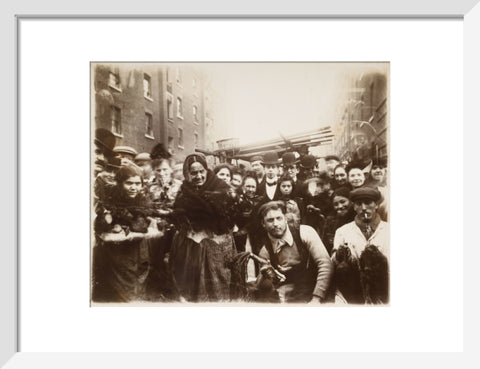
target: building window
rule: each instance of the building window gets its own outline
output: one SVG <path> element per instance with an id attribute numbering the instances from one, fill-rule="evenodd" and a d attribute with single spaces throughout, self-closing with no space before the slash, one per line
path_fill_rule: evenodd
<path id="1" fill-rule="evenodd" d="M 197 123 L 198 125 L 198 108 L 195 104 L 193 107 L 193 117 L 194 123 Z"/>
<path id="2" fill-rule="evenodd" d="M 182 99 L 178 97 L 177 98 L 177 115 L 178 117 L 183 118 L 183 106 Z"/>
<path id="3" fill-rule="evenodd" d="M 170 154 L 173 154 L 174 152 L 174 138 L 171 136 L 169 136 L 168 139 L 168 150 Z"/>
<path id="4" fill-rule="evenodd" d="M 152 99 L 151 86 L 151 77 L 146 74 L 144 74 L 143 89 L 144 87 L 144 97 L 150 99 Z"/>
<path id="5" fill-rule="evenodd" d="M 173 99 L 172 95 L 168 94 L 167 95 L 167 118 L 172 121 L 174 117 L 174 114 L 173 109 L 174 111 L 173 104 Z"/>
<path id="6" fill-rule="evenodd" d="M 374 100 L 373 102 L 374 96 L 374 82 L 372 82 L 370 86 L 370 102 L 369 100 L 370 108 L 370 117 L 372 117 L 374 113 Z"/>
<path id="7" fill-rule="evenodd" d="M 112 129 L 111 129 L 114 134 L 120 135 L 122 134 L 121 123 L 121 109 L 117 107 L 113 106 L 111 108 L 111 115 Z"/>
<path id="8" fill-rule="evenodd" d="M 194 133 L 194 147 L 197 148 L 198 146 L 198 140 L 199 138 L 198 133 Z"/>
<path id="9" fill-rule="evenodd" d="M 180 69 L 178 66 L 176 69 L 176 82 L 179 84 L 181 84 L 182 81 L 181 76 Z"/>
<path id="10" fill-rule="evenodd" d="M 170 67 L 167 67 L 166 72 L 166 84 L 167 92 L 172 93 L 172 84 L 173 80 L 172 71 Z"/>
<path id="11" fill-rule="evenodd" d="M 153 118 L 151 114 L 147 113 L 145 113 L 146 134 L 147 137 L 154 138 L 153 125 Z"/>
<path id="12" fill-rule="evenodd" d="M 183 130 L 182 128 L 178 128 L 178 147 L 183 148 L 184 146 L 183 134 Z"/>
<path id="13" fill-rule="evenodd" d="M 119 75 L 112 72 L 110 72 L 109 75 L 109 80 L 108 85 L 113 88 L 121 91 L 121 88 Z"/>

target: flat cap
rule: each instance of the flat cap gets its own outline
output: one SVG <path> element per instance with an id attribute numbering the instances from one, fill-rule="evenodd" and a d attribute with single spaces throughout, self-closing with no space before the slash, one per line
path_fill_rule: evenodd
<path id="1" fill-rule="evenodd" d="M 263 162 L 263 157 L 260 155 L 257 155 L 253 156 L 250 160 L 250 162 L 259 161 Z"/>
<path id="2" fill-rule="evenodd" d="M 116 153 L 120 153 L 129 154 L 133 156 L 135 156 L 139 153 L 133 148 L 128 146 L 117 146 L 113 148 L 113 151 Z"/>
<path id="3" fill-rule="evenodd" d="M 374 188 L 366 186 L 365 187 L 361 187 L 351 191 L 350 194 L 350 199 L 353 201 L 365 199 L 369 199 L 374 201 L 377 202 L 381 199 L 381 193 L 375 188 Z"/>
<path id="4" fill-rule="evenodd" d="M 143 152 L 138 154 L 137 154 L 134 159 L 134 162 L 138 162 L 149 161 L 151 160 L 150 154 L 145 152 Z"/>

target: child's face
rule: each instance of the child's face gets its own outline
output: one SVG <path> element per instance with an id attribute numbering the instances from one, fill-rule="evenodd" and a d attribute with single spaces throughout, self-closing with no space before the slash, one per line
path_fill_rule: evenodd
<path id="1" fill-rule="evenodd" d="M 282 194 L 283 195 L 290 195 L 292 191 L 292 185 L 290 181 L 285 181 L 280 183 L 280 191 Z"/>

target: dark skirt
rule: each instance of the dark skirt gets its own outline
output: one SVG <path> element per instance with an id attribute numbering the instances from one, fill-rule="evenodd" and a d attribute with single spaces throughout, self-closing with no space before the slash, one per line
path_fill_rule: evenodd
<path id="1" fill-rule="evenodd" d="M 92 300 L 98 302 L 125 302 L 143 299 L 145 295 L 145 283 L 150 269 L 148 252 L 148 248 L 144 240 L 138 241 L 126 241 L 119 243 L 104 242 L 97 240 L 97 244 L 93 250 L 93 273 Z"/>
<path id="2" fill-rule="evenodd" d="M 181 296 L 188 301 L 196 302 L 215 301 L 225 301 L 230 299 L 231 265 L 235 252 L 235 248 L 233 237 L 230 233 L 202 239 L 200 242 L 196 242 L 187 236 L 185 232 L 177 232 L 173 239 L 170 257 L 170 264 L 175 284 Z"/>

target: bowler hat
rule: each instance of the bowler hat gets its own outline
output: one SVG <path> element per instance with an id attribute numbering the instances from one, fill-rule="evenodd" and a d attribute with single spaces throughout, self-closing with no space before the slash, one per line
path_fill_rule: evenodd
<path id="1" fill-rule="evenodd" d="M 311 155 L 306 155 L 301 158 L 301 162 L 300 166 L 304 169 L 313 169 L 316 165 L 316 160 L 315 156 Z"/>
<path id="2" fill-rule="evenodd" d="M 95 137 L 94 142 L 97 147 L 101 148 L 108 153 L 112 153 L 113 148 L 115 147 L 115 143 L 116 139 L 114 135 L 111 131 L 108 130 L 103 128 L 100 128 L 95 130 Z"/>
<path id="3" fill-rule="evenodd" d="M 282 163 L 284 166 L 288 166 L 293 165 L 298 163 L 298 159 L 296 159 L 295 153 L 291 152 L 287 152 L 282 155 Z"/>
<path id="4" fill-rule="evenodd" d="M 265 152 L 262 163 L 264 165 L 277 165 L 279 164 L 279 160 L 277 152 L 273 151 L 270 151 L 266 153 Z"/>
<path id="5" fill-rule="evenodd" d="M 353 201 L 364 199 L 369 199 L 374 201 L 377 202 L 381 199 L 381 193 L 375 188 L 374 188 L 366 186 L 365 187 L 361 187 L 351 191 L 350 194 L 350 199 Z"/>

